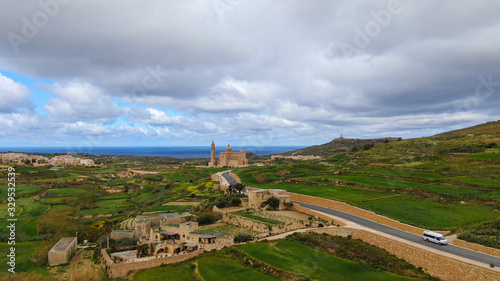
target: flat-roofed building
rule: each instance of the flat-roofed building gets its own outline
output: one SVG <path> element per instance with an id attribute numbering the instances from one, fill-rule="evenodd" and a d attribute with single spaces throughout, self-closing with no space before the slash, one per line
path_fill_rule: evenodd
<path id="1" fill-rule="evenodd" d="M 48 261 L 50 266 L 67 263 L 75 252 L 77 247 L 77 237 L 64 237 L 59 240 L 48 252 Z"/>

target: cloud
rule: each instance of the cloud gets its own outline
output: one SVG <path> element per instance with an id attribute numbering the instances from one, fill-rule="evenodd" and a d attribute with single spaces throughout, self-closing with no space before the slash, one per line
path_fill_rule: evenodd
<path id="1" fill-rule="evenodd" d="M 54 98 L 50 98 L 44 106 L 47 113 L 48 118 L 57 121 L 69 122 L 94 121 L 104 123 L 110 123 L 123 112 L 112 100 L 109 96 L 103 94 L 101 90 L 87 83 L 72 82 L 65 85 L 61 85 L 57 83 L 47 88 L 58 97 Z"/>
<path id="2" fill-rule="evenodd" d="M 183 141 L 190 137 L 203 141 L 223 133 L 241 141 L 260 135 L 271 143 L 293 141 L 311 144 L 328 140 L 344 132 L 349 136 L 391 135 L 420 136 L 440 129 L 444 131 L 478 122 L 499 119 L 500 63 L 500 39 L 494 36 L 500 31 L 500 19 L 497 15 L 500 3 L 460 1 L 437 4 L 433 1 L 399 1 L 400 9 L 381 22 L 380 15 L 389 9 L 388 2 L 364 1 L 310 1 L 306 3 L 278 0 L 269 5 L 268 1 L 228 1 L 230 8 L 222 12 L 215 9 L 212 1 L 149 1 L 142 3 L 123 1 L 119 7 L 108 1 L 69 1 L 45 25 L 38 27 L 35 35 L 19 45 L 16 54 L 7 38 L 0 46 L 0 69 L 43 80 L 46 85 L 26 85 L 40 88 L 53 96 L 33 106 L 45 109 L 46 116 L 30 114 L 49 123 L 42 128 L 61 128 L 61 136 L 78 131 L 134 138 L 146 138 Z M 7 0 L 1 4 L 10 8 L 0 9 L 0 16 L 5 24 L 0 25 L 0 34 L 22 34 L 26 19 L 33 22 L 33 16 L 42 9 L 38 3 Z M 20 113 L 31 108 L 28 88 L 6 76 L 0 76 L 0 114 Z M 488 93 L 476 94 L 480 78 L 492 76 L 493 86 Z M 110 131 L 90 130 L 91 123 Z M 378 32 L 367 30 L 377 24 Z M 366 44 L 355 44 L 363 37 Z M 10 115 L 4 115 L 7 121 L 12 122 Z"/>
<path id="3" fill-rule="evenodd" d="M 33 106 L 29 99 L 30 95 L 30 91 L 28 87 L 22 83 L 16 82 L 10 78 L 5 76 L 0 73 L 0 113 L 5 112 L 14 112 L 18 111 L 22 108 L 30 108 Z"/>

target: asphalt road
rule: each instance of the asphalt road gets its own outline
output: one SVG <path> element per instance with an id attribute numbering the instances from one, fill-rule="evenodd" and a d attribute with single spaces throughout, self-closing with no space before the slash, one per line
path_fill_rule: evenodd
<path id="1" fill-rule="evenodd" d="M 229 185 L 234 185 L 238 183 L 238 181 L 232 177 L 230 176 L 229 172 L 225 172 L 221 174 L 223 175 L 222 176 L 228 181 Z"/>
<path id="2" fill-rule="evenodd" d="M 343 212 L 320 206 L 294 201 L 296 203 L 302 206 L 318 211 L 336 216 L 350 221 L 365 227 L 370 228 L 397 237 L 432 248 L 444 252 L 452 254 L 489 265 L 493 264 L 498 267 L 500 264 L 500 258 L 471 250 L 451 245 L 439 245 L 429 242 L 424 241 L 421 236 L 410 233 L 387 226 L 367 219 Z"/>

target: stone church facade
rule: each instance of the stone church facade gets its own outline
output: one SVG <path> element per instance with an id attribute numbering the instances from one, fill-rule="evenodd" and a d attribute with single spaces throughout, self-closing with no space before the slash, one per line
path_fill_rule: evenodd
<path id="1" fill-rule="evenodd" d="M 246 152 L 247 151 L 243 150 L 239 152 L 233 152 L 233 151 L 229 144 L 225 151 L 220 153 L 218 161 L 215 157 L 216 152 L 215 151 L 215 144 L 212 140 L 211 149 L 211 159 L 209 165 L 211 167 L 241 167 L 248 166 L 248 161 L 246 156 Z"/>

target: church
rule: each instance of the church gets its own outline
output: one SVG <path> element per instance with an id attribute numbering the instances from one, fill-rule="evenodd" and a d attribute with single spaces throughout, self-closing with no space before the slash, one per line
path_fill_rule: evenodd
<path id="1" fill-rule="evenodd" d="M 216 160 L 215 155 L 216 154 L 214 141 L 212 141 L 211 148 L 211 159 L 208 167 L 241 167 L 248 166 L 248 161 L 246 156 L 246 152 L 247 151 L 243 150 L 239 152 L 233 152 L 233 151 L 229 144 L 225 151 L 226 152 L 220 152 L 219 159 L 220 160 Z"/>

